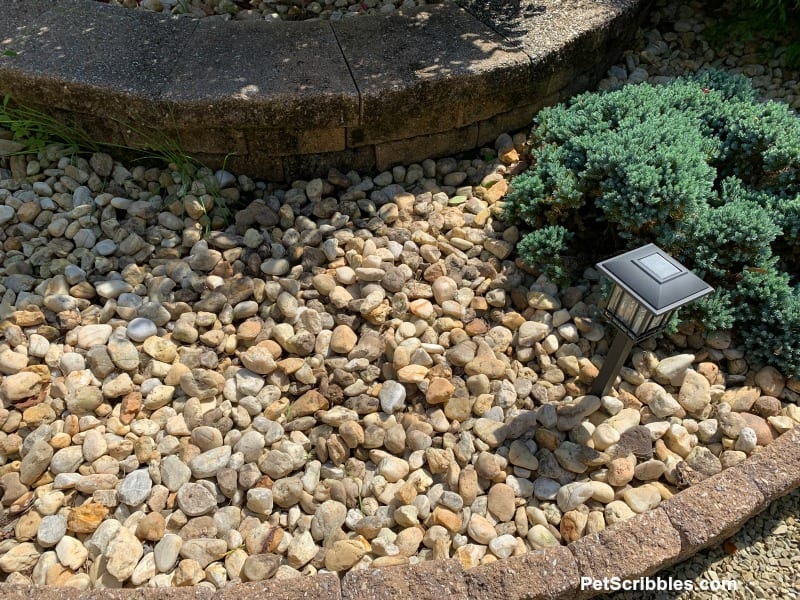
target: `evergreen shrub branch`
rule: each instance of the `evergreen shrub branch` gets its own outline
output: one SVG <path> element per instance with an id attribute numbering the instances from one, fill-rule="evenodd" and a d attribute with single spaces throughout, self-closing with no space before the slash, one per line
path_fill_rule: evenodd
<path id="1" fill-rule="evenodd" d="M 757 362 L 774 365 L 787 374 L 800 376 L 800 187 L 800 119 L 782 103 L 757 101 L 748 79 L 715 71 L 657 86 L 643 84 L 605 93 L 584 93 L 566 104 L 542 110 L 537 116 L 531 134 L 532 168 L 514 179 L 506 207 L 508 218 L 534 229 L 519 244 L 520 255 L 553 277 L 564 279 L 569 276 L 566 257 L 595 252 L 593 259 L 653 241 L 715 286 L 716 293 L 690 306 L 689 313 L 709 330 L 732 327 Z"/>

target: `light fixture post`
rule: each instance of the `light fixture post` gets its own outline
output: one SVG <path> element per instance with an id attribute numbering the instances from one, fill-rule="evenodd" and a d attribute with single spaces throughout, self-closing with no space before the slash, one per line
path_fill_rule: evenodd
<path id="1" fill-rule="evenodd" d="M 602 367 L 598 375 L 594 381 L 590 393 L 595 396 L 602 397 L 607 395 L 611 388 L 615 379 L 626 361 L 635 343 L 635 341 L 618 329 L 616 334 Z"/>
<path id="2" fill-rule="evenodd" d="M 650 244 L 603 261 L 596 265 L 599 271 L 611 280 L 613 285 L 603 314 L 617 328 L 617 333 L 602 367 L 591 388 L 591 393 L 600 397 L 607 395 L 634 345 L 663 331 L 666 327 L 672 314 L 679 308 L 712 292 L 713 288 L 672 257 L 653 244 Z"/>

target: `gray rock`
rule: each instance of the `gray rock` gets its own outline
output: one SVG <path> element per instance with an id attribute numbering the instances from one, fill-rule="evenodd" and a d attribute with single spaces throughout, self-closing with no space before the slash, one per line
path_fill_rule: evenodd
<path id="1" fill-rule="evenodd" d="M 37 532 L 37 543 L 44 548 L 49 548 L 55 546 L 63 538 L 66 533 L 67 524 L 67 520 L 65 516 L 61 514 L 44 516 L 39 525 Z"/>
<path id="2" fill-rule="evenodd" d="M 53 455 L 53 449 L 47 441 L 39 440 L 34 444 L 23 458 L 20 465 L 19 474 L 19 478 L 22 483 L 29 486 L 37 480 L 48 468 Z"/>
<path id="3" fill-rule="evenodd" d="M 177 491 L 177 502 L 180 509 L 188 516 L 192 517 L 207 514 L 216 508 L 217 504 L 215 496 L 206 486 L 195 483 L 186 483 Z"/>
<path id="4" fill-rule="evenodd" d="M 83 461 L 83 452 L 81 446 L 71 446 L 58 450 L 52 457 L 50 465 L 50 470 L 55 474 L 76 472 Z"/>
<path id="5" fill-rule="evenodd" d="M 142 342 L 149 337 L 157 334 L 157 327 L 155 323 L 149 319 L 138 317 L 129 322 L 126 332 L 130 339 L 136 342 Z"/>
<path id="6" fill-rule="evenodd" d="M 557 501 L 558 507 L 563 513 L 577 508 L 591 498 L 594 492 L 593 488 L 590 482 L 575 482 L 564 485 L 559 491 L 557 495 Z"/>
<path id="7" fill-rule="evenodd" d="M 214 477 L 218 471 L 226 466 L 231 456 L 231 446 L 222 446 L 202 453 L 190 461 L 189 466 L 194 477 L 200 479 Z"/>
<path id="8" fill-rule="evenodd" d="M 108 343 L 108 353 L 113 363 L 120 369 L 124 371 L 131 371 L 139 367 L 139 357 L 137 349 L 131 342 L 126 339 L 119 339 L 112 336 Z"/>
<path id="9" fill-rule="evenodd" d="M 405 406 L 406 392 L 405 388 L 403 384 L 393 380 L 387 380 L 382 385 L 379 395 L 382 410 L 389 414 L 402 410 Z"/>
<path id="10" fill-rule="evenodd" d="M 694 355 L 690 354 L 682 354 L 680 355 L 672 356 L 660 361 L 656 367 L 653 376 L 659 383 L 672 385 L 677 387 L 681 386 L 686 372 L 694 360 Z"/>
<path id="11" fill-rule="evenodd" d="M 319 541 L 331 539 L 336 532 L 341 528 L 345 521 L 347 512 L 346 506 L 340 502 L 329 500 L 322 503 L 317 509 L 311 523 L 311 532 L 314 538 Z"/>
<path id="12" fill-rule="evenodd" d="M 127 475 L 121 484 L 118 490 L 118 496 L 121 502 L 130 506 L 135 506 L 140 504 L 147 500 L 152 488 L 153 483 L 147 469 L 140 469 Z"/>
<path id="13" fill-rule="evenodd" d="M 719 458 L 713 454 L 710 450 L 702 446 L 695 446 L 685 458 L 686 464 L 696 471 L 707 477 L 718 473 L 722 471 L 722 466 Z"/>
<path id="14" fill-rule="evenodd" d="M 171 455 L 163 458 L 161 462 L 161 483 L 165 486 L 172 492 L 176 492 L 186 483 L 188 483 L 191 477 L 191 469 L 185 464 L 175 455 Z"/>
<path id="15" fill-rule="evenodd" d="M 247 508 L 256 513 L 262 515 L 268 515 L 272 513 L 274 503 L 272 490 L 265 488 L 252 488 L 247 491 Z"/>
<path id="16" fill-rule="evenodd" d="M 283 508 L 289 508 L 294 505 L 299 501 L 303 491 L 302 483 L 300 479 L 296 477 L 291 477 L 278 480 L 274 482 L 272 490 L 274 503 Z"/>
<path id="17" fill-rule="evenodd" d="M 247 557 L 242 567 L 241 574 L 244 581 L 261 581 L 271 578 L 275 573 L 280 565 L 280 557 L 274 554 L 258 554 Z"/>
<path id="18" fill-rule="evenodd" d="M 235 446 L 235 451 L 242 453 L 246 462 L 255 462 L 260 457 L 261 453 L 265 446 L 265 436 L 257 431 L 249 431 L 244 433 L 239 441 Z"/>
<path id="19" fill-rule="evenodd" d="M 155 563 L 157 570 L 163 573 L 171 572 L 178 559 L 183 540 L 179 535 L 168 533 L 154 546 Z"/>
<path id="20" fill-rule="evenodd" d="M 537 499 L 549 501 L 555 500 L 561 487 L 560 483 L 554 480 L 543 477 L 538 477 L 533 481 L 534 488 L 533 493 Z"/>
<path id="21" fill-rule="evenodd" d="M 217 374 L 207 369 L 194 368 L 189 371 L 180 376 L 180 385 L 185 394 L 190 397 L 195 397 L 201 400 L 207 400 L 215 397 L 221 390 L 221 382 Z"/>
<path id="22" fill-rule="evenodd" d="M 212 538 L 198 538 L 184 541 L 180 549 L 180 554 L 183 558 L 195 560 L 200 564 L 201 568 L 207 567 L 210 563 L 223 557 L 228 550 L 226 542 L 224 540 Z"/>

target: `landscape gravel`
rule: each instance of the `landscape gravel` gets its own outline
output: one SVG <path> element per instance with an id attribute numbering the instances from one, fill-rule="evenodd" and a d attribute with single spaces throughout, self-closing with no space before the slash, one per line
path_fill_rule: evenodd
<path id="1" fill-rule="evenodd" d="M 501 136 L 475 158 L 440 158 L 371 175 L 331 170 L 325 178 L 279 186 L 222 171 L 199 170 L 185 192 L 178 173 L 139 165 L 127 167 L 100 153 L 84 158 L 53 144 L 36 156 L 9 156 L 0 170 L 0 253 L 0 484 L 3 508 L 0 568 L 6 581 L 89 588 L 199 586 L 215 589 L 234 581 L 251 581 L 454 558 L 466 568 L 570 541 L 655 507 L 681 489 L 739 462 L 800 421 L 800 384 L 773 369 L 752 366 L 728 331 L 706 337 L 688 323 L 659 344 L 650 339 L 637 347 L 610 397 L 587 394 L 607 351 L 598 273 L 590 268 L 569 288 L 560 288 L 514 257 L 520 230 L 501 221 L 508 176 L 525 168 L 525 133 Z M 753 65 L 747 44 L 739 41 L 725 58 L 703 50 L 704 14 L 661 2 L 639 38 L 649 46 L 629 53 L 600 87 L 665 77 L 719 62 L 746 72 Z M 763 95 L 796 100 L 777 59 Z M 796 553 L 796 526 L 787 519 L 785 552 L 768 558 L 779 566 Z M 233 224 L 224 226 L 215 197 L 235 205 Z M 741 551 L 760 573 L 762 553 Z"/>

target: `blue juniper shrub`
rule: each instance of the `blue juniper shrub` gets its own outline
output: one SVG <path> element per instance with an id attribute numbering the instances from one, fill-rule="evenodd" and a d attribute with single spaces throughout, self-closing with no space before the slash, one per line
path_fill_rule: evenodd
<path id="1" fill-rule="evenodd" d="M 800 377 L 800 224 L 800 119 L 782 103 L 758 101 L 748 79 L 720 72 L 709 72 L 658 86 L 642 84 L 604 93 L 586 93 L 573 98 L 569 104 L 544 109 L 537 115 L 531 135 L 532 167 L 514 179 L 506 205 L 507 217 L 533 229 L 519 243 L 520 256 L 556 279 L 567 280 L 574 255 L 599 250 L 600 256 L 653 241 L 718 288 L 714 294 L 693 305 L 688 314 L 710 330 L 732 327 L 741 337 L 752 358 Z"/>

